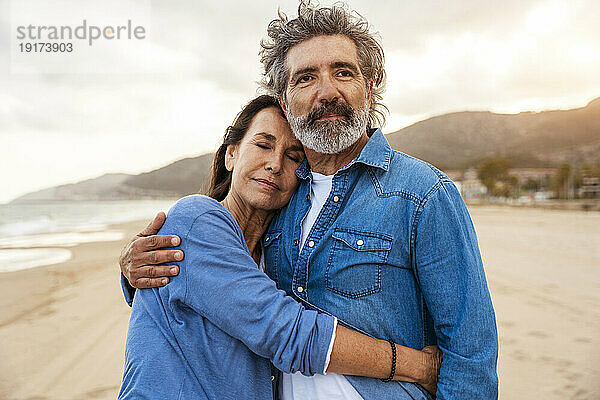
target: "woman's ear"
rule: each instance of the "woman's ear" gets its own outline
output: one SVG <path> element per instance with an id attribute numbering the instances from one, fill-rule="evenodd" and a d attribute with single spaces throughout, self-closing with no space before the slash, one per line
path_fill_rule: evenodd
<path id="1" fill-rule="evenodd" d="M 278 102 L 283 111 L 284 114 L 287 120 L 287 111 L 285 102 L 283 97 L 280 97 L 278 100 Z"/>
<path id="2" fill-rule="evenodd" d="M 232 172 L 235 162 L 235 158 L 237 154 L 237 146 L 235 145 L 228 145 L 225 155 L 225 167 L 228 171 Z"/>

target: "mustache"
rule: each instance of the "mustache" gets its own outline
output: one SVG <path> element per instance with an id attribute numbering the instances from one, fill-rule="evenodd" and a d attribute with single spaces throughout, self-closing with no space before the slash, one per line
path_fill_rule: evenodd
<path id="1" fill-rule="evenodd" d="M 345 103 L 339 103 L 336 101 L 324 103 L 320 106 L 309 113 L 306 118 L 308 125 L 312 125 L 320 118 L 326 115 L 331 114 L 335 114 L 349 119 L 354 116 L 354 109 L 349 105 Z"/>

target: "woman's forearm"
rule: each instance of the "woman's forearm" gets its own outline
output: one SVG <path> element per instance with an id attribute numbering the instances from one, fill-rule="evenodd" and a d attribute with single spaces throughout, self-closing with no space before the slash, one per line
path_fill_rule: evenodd
<path id="1" fill-rule="evenodd" d="M 390 344 L 386 341 L 373 338 L 342 326 L 338 325 L 336 331 L 336 335 L 327 372 L 378 378 L 388 378 L 390 374 L 392 365 L 392 352 Z M 394 380 L 399 380 L 418 383 L 424 385 L 430 385 L 437 375 L 439 364 L 436 359 L 437 355 L 413 349 L 396 344 L 396 366 Z"/>

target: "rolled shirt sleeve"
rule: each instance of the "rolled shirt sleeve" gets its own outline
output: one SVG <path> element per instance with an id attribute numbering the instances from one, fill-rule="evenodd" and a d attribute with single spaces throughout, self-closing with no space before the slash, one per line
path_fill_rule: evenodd
<path id="1" fill-rule="evenodd" d="M 485 276 L 474 227 L 462 198 L 453 183 L 448 180 L 442 180 L 429 193 L 417 213 L 414 224 L 414 260 L 417 278 L 421 287 L 427 308 L 432 316 L 439 347 L 444 354 L 437 389 L 437 399 L 496 399 L 498 395 L 498 380 L 496 370 L 498 343 L 495 316 Z"/>
<path id="2" fill-rule="evenodd" d="M 334 323 L 332 329 L 332 334 L 329 345 L 326 357 L 325 364 L 323 369 L 322 374 L 325 375 L 330 362 L 331 356 L 336 335 L 336 330 L 338 322 L 336 317 L 334 317 Z"/>
<path id="3" fill-rule="evenodd" d="M 132 306 L 135 293 L 136 289 L 131 286 L 123 274 L 121 272 L 120 277 L 120 281 L 122 290 L 124 297 L 125 300 L 130 307 Z"/>
<path id="4" fill-rule="evenodd" d="M 170 284 L 180 286 L 181 291 L 172 286 L 173 293 L 182 292 L 181 301 L 194 312 L 206 318 L 225 332 L 241 341 L 253 352 L 272 361 L 277 368 L 288 373 L 299 371 L 306 375 L 321 373 L 325 370 L 335 322 L 334 317 L 308 310 L 278 289 L 273 281 L 260 271 L 249 253 L 241 232 L 234 219 L 226 210 L 213 209 L 196 216 L 192 223 L 186 226 L 189 230 L 182 240 L 181 248 L 187 256 L 180 264 L 180 275 L 173 278 Z M 173 225 L 181 228 L 190 217 L 184 208 L 181 214 L 176 206 L 170 214 L 165 225 Z"/>

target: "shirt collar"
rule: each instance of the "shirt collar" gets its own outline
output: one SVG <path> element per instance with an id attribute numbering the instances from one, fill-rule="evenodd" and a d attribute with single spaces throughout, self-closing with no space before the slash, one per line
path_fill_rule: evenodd
<path id="1" fill-rule="evenodd" d="M 344 167 L 339 170 L 346 170 L 356 163 L 361 163 L 372 167 L 379 168 L 385 171 L 389 170 L 391 160 L 392 150 L 380 128 L 372 129 L 368 132 L 370 139 L 357 157 Z"/>
<path id="2" fill-rule="evenodd" d="M 311 176 L 310 169 L 306 157 L 296 171 L 296 176 L 300 179 L 305 180 Z"/>
<path id="3" fill-rule="evenodd" d="M 371 129 L 368 133 L 370 137 L 368 142 L 356 158 L 352 160 L 349 164 L 339 170 L 346 170 L 356 163 L 361 163 L 373 167 L 388 171 L 392 154 L 392 150 L 380 128 L 376 129 Z M 311 177 L 310 169 L 307 160 L 305 159 L 296 171 L 298 178 L 305 180 Z"/>

